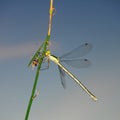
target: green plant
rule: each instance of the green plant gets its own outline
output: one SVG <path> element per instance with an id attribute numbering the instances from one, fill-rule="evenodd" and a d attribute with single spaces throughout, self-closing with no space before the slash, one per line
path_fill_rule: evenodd
<path id="1" fill-rule="evenodd" d="M 48 32 L 46 38 L 42 44 L 38 49 L 34 55 L 31 59 L 28 65 L 28 67 L 33 64 L 34 60 L 37 60 L 37 69 L 35 78 L 34 83 L 32 90 L 31 96 L 29 101 L 25 117 L 25 120 L 28 120 L 29 115 L 31 108 L 34 98 L 37 84 L 38 82 L 38 78 L 39 76 L 42 63 L 45 56 L 46 50 L 47 52 L 47 46 L 48 48 L 51 32 L 52 20 L 54 9 L 53 4 L 53 0 L 50 0 L 50 4 L 49 15 L 49 19 Z M 41 56 L 39 56 L 39 53 L 41 53 Z"/>

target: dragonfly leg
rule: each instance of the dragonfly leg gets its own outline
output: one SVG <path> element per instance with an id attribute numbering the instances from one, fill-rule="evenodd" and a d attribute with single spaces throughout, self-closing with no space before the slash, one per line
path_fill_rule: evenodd
<path id="1" fill-rule="evenodd" d="M 49 69 L 50 64 L 50 60 L 48 58 L 46 59 L 48 64 L 46 67 L 40 69 L 43 70 Z"/>

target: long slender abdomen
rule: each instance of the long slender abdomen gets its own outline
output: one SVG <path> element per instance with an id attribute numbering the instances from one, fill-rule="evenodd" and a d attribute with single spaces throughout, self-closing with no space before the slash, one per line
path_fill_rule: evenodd
<path id="1" fill-rule="evenodd" d="M 63 69 L 75 82 L 80 85 L 80 86 L 95 102 L 97 100 L 96 96 L 93 95 L 81 82 L 69 71 L 60 63 L 59 62 L 57 63 L 56 64 L 62 68 L 60 69 Z"/>

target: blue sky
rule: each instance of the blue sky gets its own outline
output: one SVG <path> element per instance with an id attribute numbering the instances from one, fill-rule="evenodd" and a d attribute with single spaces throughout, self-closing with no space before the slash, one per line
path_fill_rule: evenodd
<path id="1" fill-rule="evenodd" d="M 53 63 L 51 63 L 50 70 L 42 71 L 40 74 L 38 85 L 37 87 L 40 92 L 40 94 L 35 100 L 32 107 L 30 116 L 30 120 L 38 119 L 47 120 L 51 119 L 64 120 L 68 119 L 71 120 L 79 120 L 77 119 L 91 120 L 95 119 L 99 120 L 104 119 L 108 120 L 119 119 L 120 103 L 120 93 L 119 95 L 120 87 L 120 73 L 119 75 L 120 67 L 120 53 L 119 55 L 120 47 L 120 2 L 117 0 L 68 0 L 54 0 L 54 5 L 56 9 L 56 13 L 53 19 L 51 38 L 52 43 L 51 50 L 55 55 L 59 56 L 68 51 L 76 47 L 85 42 L 89 42 L 93 45 L 93 49 L 86 57 L 91 60 L 92 64 L 89 68 L 85 69 L 74 69 L 67 67 L 98 97 L 98 102 L 93 102 L 85 92 L 73 82 L 74 81 L 67 76 L 67 88 L 65 91 L 62 87 L 60 82 L 59 73 L 57 70 L 57 66 Z M 35 74 L 35 69 L 34 71 L 30 68 L 27 67 L 30 58 L 38 48 L 41 42 L 45 39 L 47 32 L 48 24 L 48 20 L 49 0 L 28 0 L 24 1 L 24 0 L 17 1 L 13 0 L 10 1 L 6 0 L 4 1 L 0 1 L 0 120 L 23 120 L 25 115 L 26 110 L 34 80 Z"/>

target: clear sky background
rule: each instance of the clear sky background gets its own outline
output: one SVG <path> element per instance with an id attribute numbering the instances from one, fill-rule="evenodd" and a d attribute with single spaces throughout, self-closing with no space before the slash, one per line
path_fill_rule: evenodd
<path id="1" fill-rule="evenodd" d="M 78 120 L 82 119 L 87 120 L 118 120 L 120 117 L 120 51 L 120 4 L 119 0 L 54 0 L 54 5 L 56 9 L 56 13 L 53 19 L 51 38 L 52 45 L 51 48 L 53 54 L 59 56 L 68 51 L 69 51 L 83 43 L 88 42 L 93 45 L 93 49 L 86 57 L 91 60 L 92 64 L 89 68 L 85 69 L 73 69 L 70 67 L 67 68 L 73 73 L 99 98 L 97 102 L 92 101 L 89 97 L 80 87 L 76 85 L 70 77 L 66 77 L 67 81 L 67 88 L 68 89 L 64 90 L 60 82 L 59 73 L 55 64 L 51 63 L 49 70 L 43 71 L 40 74 L 38 85 L 37 87 L 41 94 L 34 100 L 30 115 L 29 120 Z M 41 43 L 45 38 L 47 33 L 48 25 L 48 16 L 49 4 L 50 0 L 1 0 L 0 3 L 0 120 L 22 120 L 24 119 L 33 84 L 35 76 L 36 70 L 33 71 L 32 69 L 27 67 L 30 58 L 38 48 Z"/>

